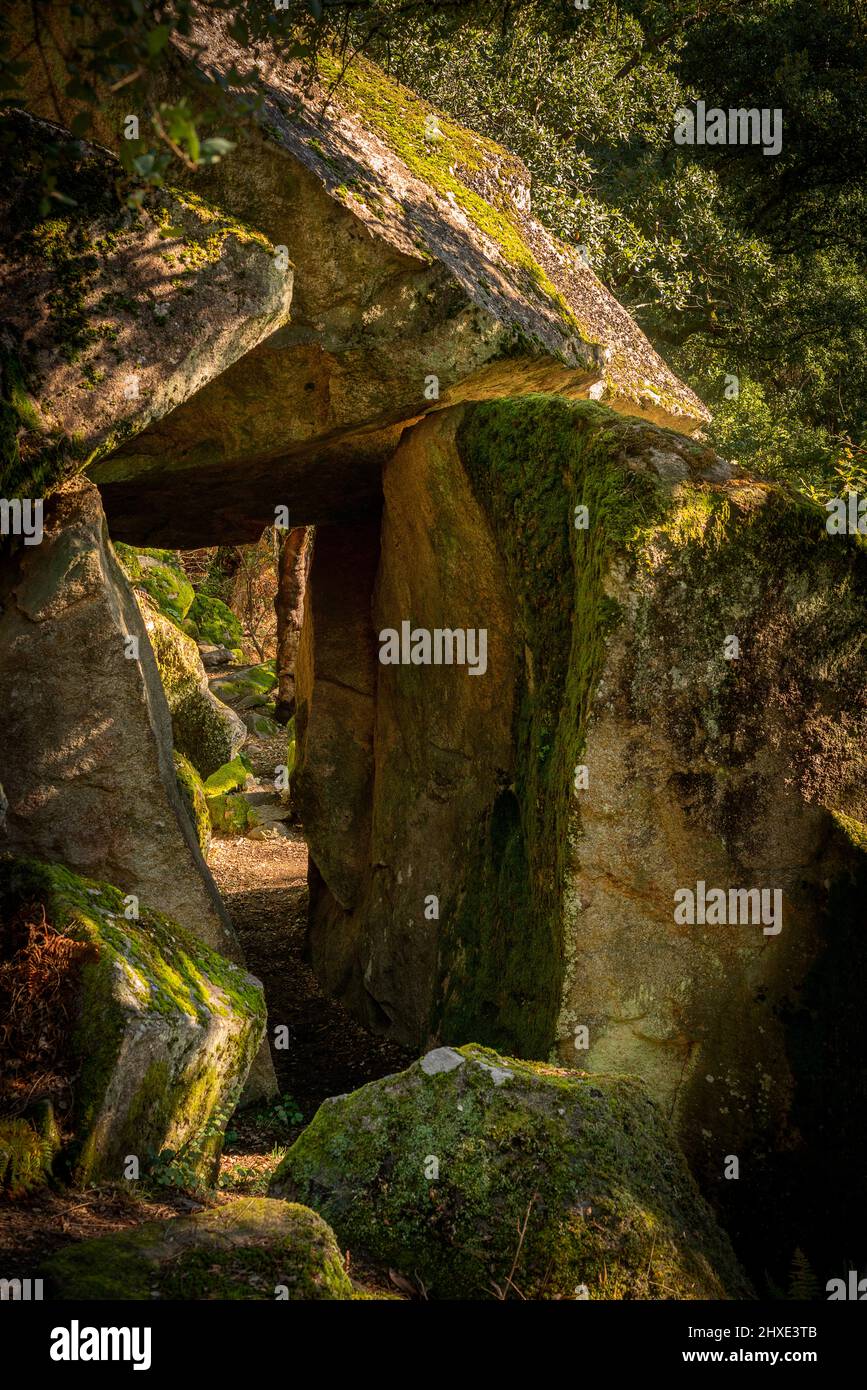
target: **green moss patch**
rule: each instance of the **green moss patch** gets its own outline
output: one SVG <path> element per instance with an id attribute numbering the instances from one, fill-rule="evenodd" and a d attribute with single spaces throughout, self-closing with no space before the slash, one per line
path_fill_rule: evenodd
<path id="1" fill-rule="evenodd" d="M 176 552 L 158 549 L 134 548 L 119 542 L 114 548 L 130 582 L 136 587 L 146 592 L 158 610 L 177 625 L 182 627 L 195 598 L 193 588 L 186 576 L 181 562 Z"/>
<path id="2" fill-rule="evenodd" d="M 247 758 L 243 754 L 239 754 L 236 758 L 224 765 L 205 780 L 204 787 L 205 796 L 209 799 L 229 793 L 243 788 L 252 772 L 252 766 Z"/>
<path id="3" fill-rule="evenodd" d="M 568 330 L 590 340 L 566 300 L 536 258 L 527 241 L 517 210 L 498 182 L 500 192 L 484 198 L 473 185 L 473 175 L 507 166 L 523 180 L 527 177 L 516 158 L 490 140 L 461 127 L 365 59 L 357 56 L 344 71 L 336 58 L 322 54 L 319 59 L 320 73 L 331 83 L 340 77 L 339 96 L 398 155 L 410 170 L 441 195 L 452 198 L 473 224 L 497 246 L 506 264 L 517 273 L 527 290 L 543 298 Z"/>
<path id="4" fill-rule="evenodd" d="M 243 633 L 239 619 L 227 605 L 219 599 L 197 592 L 186 616 L 186 629 L 199 643 L 226 647 L 232 654 L 233 660 L 242 661 L 242 651 Z"/>
<path id="5" fill-rule="evenodd" d="M 593 403 L 571 404 L 551 395 L 483 403 L 468 410 L 459 438 L 460 454 L 478 499 L 488 515 L 502 553 L 516 609 L 516 668 L 520 673 L 515 734 L 517 766 L 513 787 L 502 792 L 479 833 L 460 908 L 444 926 L 443 985 L 436 1023 L 442 1037 L 474 1035 L 486 1043 L 528 1056 L 546 1056 L 552 1045 L 563 977 L 562 897 L 565 881 L 572 782 L 585 745 L 588 714 L 604 660 L 607 635 L 618 620 L 617 607 L 606 593 L 605 581 L 611 560 L 638 549 L 643 530 L 665 510 L 662 490 L 648 474 L 626 472 L 622 464 L 625 423 Z M 575 506 L 588 506 L 592 525 L 579 531 L 574 525 Z"/>
<path id="6" fill-rule="evenodd" d="M 176 777 L 180 793 L 195 828 L 198 841 L 203 854 L 207 854 L 211 837 L 211 825 L 207 801 L 202 780 L 189 760 L 175 750 L 174 757 Z"/>
<path id="7" fill-rule="evenodd" d="M 149 1223 L 133 1231 L 72 1245 L 50 1258 L 43 1269 L 56 1296 L 63 1299 L 104 1300 L 122 1299 L 217 1300 L 349 1300 L 355 1296 L 332 1231 L 316 1213 L 298 1205 L 266 1198 L 245 1198 L 222 1207 L 162 1223 Z"/>
<path id="8" fill-rule="evenodd" d="M 230 237 L 243 245 L 259 246 L 271 255 L 275 251 L 272 243 L 260 232 L 240 222 L 222 209 L 214 207 L 189 190 L 173 186 L 165 188 L 168 204 L 157 208 L 156 219 L 160 229 L 160 236 L 173 243 L 173 249 L 168 254 L 170 260 L 176 260 L 181 268 L 180 275 L 192 273 L 220 260 L 223 255 L 226 241 Z M 184 212 L 183 225 L 177 225 L 178 211 Z"/>
<path id="9" fill-rule="evenodd" d="M 218 794 L 208 798 L 207 804 L 212 828 L 217 833 L 225 836 L 245 835 L 259 824 L 259 818 L 254 806 L 241 794 L 232 794 L 226 795 Z"/>
<path id="10" fill-rule="evenodd" d="M 255 666 L 251 666 L 217 679 L 213 683 L 213 689 L 220 698 L 234 707 L 243 708 L 267 704 L 268 698 L 277 687 L 276 663 L 272 660 Z"/>

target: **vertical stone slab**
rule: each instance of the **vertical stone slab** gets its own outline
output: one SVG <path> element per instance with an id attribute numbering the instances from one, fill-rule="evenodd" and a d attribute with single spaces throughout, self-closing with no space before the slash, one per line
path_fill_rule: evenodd
<path id="1" fill-rule="evenodd" d="M 295 785 L 296 801 L 310 849 L 310 940 L 315 968 L 330 989 L 342 994 L 348 976 L 353 977 L 357 923 L 350 915 L 358 903 L 369 867 L 373 776 L 374 709 L 377 673 L 371 602 L 379 555 L 380 525 L 378 519 L 353 526 L 321 526 L 316 531 L 296 673 L 296 741 L 298 761 Z"/>
<path id="2" fill-rule="evenodd" d="M 171 721 L 143 620 L 109 541 L 97 488 L 80 478 L 64 487 L 46 502 L 43 543 L 7 548 L 0 569 L 0 706 L 2 713 L 2 782 L 8 803 L 2 847 L 63 863 L 76 872 L 111 883 L 171 916 L 225 957 L 241 962 L 242 951 L 201 851 L 178 790 L 173 767 Z M 251 1093 L 273 1090 L 273 1073 L 266 1046 Z M 132 641 L 137 644 L 138 658 L 126 655 Z"/>

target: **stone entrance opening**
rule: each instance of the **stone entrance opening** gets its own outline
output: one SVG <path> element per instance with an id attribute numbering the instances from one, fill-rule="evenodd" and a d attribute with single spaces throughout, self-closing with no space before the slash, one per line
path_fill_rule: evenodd
<path id="1" fill-rule="evenodd" d="M 348 1092 L 382 1075 L 407 1066 L 416 1053 L 371 1032 L 319 983 L 310 964 L 308 939 L 308 851 L 302 807 L 309 805 L 315 816 L 315 798 L 299 794 L 293 781 L 299 736 L 296 685 L 308 576 L 314 552 L 315 527 L 269 528 L 256 544 L 176 551 L 197 595 L 194 609 L 211 617 L 196 633 L 211 692 L 242 719 L 248 732 L 237 756 L 249 770 L 243 785 L 231 789 L 218 811 L 212 809 L 213 831 L 205 856 L 251 971 L 263 982 L 268 1009 L 270 1046 L 279 1091 L 308 1119 L 326 1096 Z M 232 649 L 233 634 L 219 627 L 219 606 L 224 602 L 239 621 L 244 649 Z M 331 561 L 334 527 L 321 527 L 319 544 Z M 352 564 L 352 578 L 363 590 L 365 574 Z M 301 723 L 308 723 L 309 694 L 302 700 Z M 320 608 L 319 617 L 327 632 L 329 619 Z M 331 634 L 331 643 L 340 647 L 340 632 Z M 343 827 L 334 827 L 333 839 L 338 842 Z M 310 676 L 302 670 L 302 689 Z M 344 671 L 347 690 L 352 673 Z"/>

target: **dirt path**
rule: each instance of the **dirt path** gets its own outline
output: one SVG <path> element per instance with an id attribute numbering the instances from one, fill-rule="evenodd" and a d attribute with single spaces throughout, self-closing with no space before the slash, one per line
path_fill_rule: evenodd
<path id="1" fill-rule="evenodd" d="M 373 1079 L 408 1066 L 416 1053 L 367 1032 L 334 1000 L 324 994 L 304 958 L 307 903 L 307 849 L 300 827 L 289 825 L 279 839 L 214 839 L 208 862 L 242 942 L 250 969 L 265 985 L 272 1039 L 274 1025 L 285 1024 L 288 1030 L 289 1048 L 273 1052 L 281 1092 L 289 1092 L 308 1122 L 325 1097 L 350 1091 Z"/>

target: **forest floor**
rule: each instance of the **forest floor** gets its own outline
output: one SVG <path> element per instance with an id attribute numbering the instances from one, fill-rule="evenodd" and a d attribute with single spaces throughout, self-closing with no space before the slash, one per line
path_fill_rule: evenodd
<path id="1" fill-rule="evenodd" d="M 268 1182 L 284 1153 L 328 1096 L 349 1092 L 372 1080 L 407 1067 L 417 1054 L 367 1031 L 335 1000 L 323 992 L 305 958 L 307 903 L 307 848 L 301 827 L 284 820 L 271 823 L 264 838 L 215 837 L 207 860 L 242 943 L 249 968 L 265 985 L 272 1045 L 275 1026 L 282 1024 L 288 1029 L 288 1047 L 272 1050 L 280 1094 L 273 1102 L 239 1111 L 230 1119 L 217 1187 L 199 1192 L 180 1192 L 175 1188 L 155 1189 L 152 1184 L 106 1186 L 79 1190 L 46 1187 L 0 1209 L 0 1278 L 31 1277 L 48 1255 L 62 1246 L 232 1201 L 246 1195 L 266 1195 Z M 270 784 L 275 766 L 285 760 L 285 737 L 262 739 L 250 737 L 244 747 L 260 789 Z M 368 1292 L 405 1296 L 405 1286 L 390 1280 L 388 1274 L 353 1259 L 349 1270 L 357 1285 Z M 268 801 L 267 793 L 260 790 L 255 800 Z"/>

